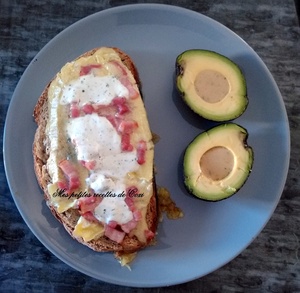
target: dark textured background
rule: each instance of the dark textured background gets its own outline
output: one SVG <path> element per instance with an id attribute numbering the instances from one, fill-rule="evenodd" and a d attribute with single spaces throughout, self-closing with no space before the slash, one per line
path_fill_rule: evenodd
<path id="1" fill-rule="evenodd" d="M 300 32 L 295 3 L 291 0 L 283 1 L 279 0 L 243 1 L 231 0 L 199 1 L 178 0 L 176 1 L 152 1 L 157 3 L 174 4 L 202 13 L 220 22 L 238 34 L 258 53 L 273 75 L 283 96 L 289 118 L 291 133 L 291 157 L 288 177 L 282 197 L 270 221 L 251 245 L 229 264 L 202 278 L 185 284 L 164 288 L 143 289 L 122 287 L 108 284 L 86 276 L 72 269 L 54 256 L 35 238 L 22 219 L 13 201 L 8 188 L 4 172 L 2 156 L 0 162 L 0 292 L 7 292 L 141 292 L 247 292 L 251 293 L 266 292 L 300 292 L 300 197 L 300 134 L 299 130 L 300 116 Z M 0 0 L 0 107 L 1 145 L 7 107 L 17 83 L 25 69 L 37 53 L 58 33 L 81 18 L 104 9 L 130 3 L 150 3 L 151 1 L 99 1 L 94 0 L 84 1 L 6 0 Z"/>

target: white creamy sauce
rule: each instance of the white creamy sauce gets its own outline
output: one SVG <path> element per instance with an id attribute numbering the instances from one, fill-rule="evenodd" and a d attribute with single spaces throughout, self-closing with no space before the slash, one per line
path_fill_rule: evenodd
<path id="1" fill-rule="evenodd" d="M 104 105 L 109 105 L 116 96 L 120 97 L 124 97 L 128 98 L 129 94 L 128 90 L 116 77 L 112 76 L 95 76 L 92 74 L 81 76 L 77 79 L 72 81 L 64 87 L 61 99 L 61 104 L 65 105 L 74 102 L 78 102 L 80 107 L 86 103 L 94 103 Z"/>
<path id="2" fill-rule="evenodd" d="M 116 185 L 112 178 L 107 177 L 100 173 L 102 172 L 92 172 L 88 178 L 86 180 L 87 184 L 94 190 L 98 192 L 96 193 L 104 193 L 110 190 L 115 190 L 115 185 Z"/>
<path id="3" fill-rule="evenodd" d="M 99 221 L 106 223 L 110 221 L 115 221 L 122 224 L 132 220 L 133 216 L 124 200 L 124 197 L 117 196 L 125 191 L 125 185 L 123 179 L 128 172 L 133 172 L 138 169 L 138 164 L 136 159 L 137 155 L 136 150 L 129 152 L 122 152 L 121 147 L 121 137 L 109 121 L 95 113 L 75 118 L 69 120 L 67 126 L 67 133 L 71 140 L 76 145 L 77 159 L 87 161 L 96 161 L 95 168 L 90 172 L 90 176 L 86 180 L 87 184 L 98 194 L 104 194 L 109 193 L 96 208 L 94 214 Z"/>
<path id="4" fill-rule="evenodd" d="M 99 205 L 95 208 L 94 215 L 98 220 L 105 223 L 109 223 L 111 221 L 115 221 L 120 224 L 124 224 L 132 220 L 133 219 L 133 215 L 129 208 L 122 197 L 117 197 L 117 195 L 122 191 L 120 191 L 116 193 L 116 197 L 105 197 Z"/>
<path id="5" fill-rule="evenodd" d="M 136 150 L 129 152 L 122 152 L 121 147 L 121 138 L 120 136 L 110 122 L 104 117 L 99 116 L 95 113 L 71 119 L 70 119 L 67 126 L 67 133 L 71 140 L 76 145 L 77 159 L 85 161 L 95 161 L 96 165 L 92 173 L 98 173 L 107 177 L 118 178 L 123 178 L 129 172 L 135 171 L 138 167 Z M 94 191 L 98 193 L 98 188 Z M 100 176 L 97 181 L 102 177 Z"/>
<path id="6" fill-rule="evenodd" d="M 92 114 L 83 116 L 75 118 L 69 120 L 67 126 L 67 133 L 71 140 L 76 146 L 77 156 L 78 160 L 90 161 L 99 159 L 100 154 L 102 158 L 104 156 L 120 153 L 121 149 L 120 144 L 121 140 L 120 137 L 110 122 L 105 118 L 94 113 Z"/>

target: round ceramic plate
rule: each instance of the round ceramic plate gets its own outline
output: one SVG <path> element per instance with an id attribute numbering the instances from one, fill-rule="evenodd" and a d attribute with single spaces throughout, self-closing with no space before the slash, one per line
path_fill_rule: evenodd
<path id="1" fill-rule="evenodd" d="M 198 13 L 173 6 L 149 4 L 123 6 L 99 12 L 77 22 L 60 33 L 40 51 L 25 71 L 14 93 L 7 116 L 4 139 L 4 156 L 6 173 L 13 198 L 23 218 L 37 238 L 52 252 L 63 261 L 80 272 L 104 281 L 125 286 L 144 287 L 166 286 L 186 282 L 205 275 L 223 266 L 243 251 L 260 232 L 271 216 L 281 196 L 287 175 L 289 158 L 289 130 L 287 116 L 281 95 L 270 73 L 258 55 L 239 37 L 221 24 Z M 163 220 L 158 229 L 157 245 L 141 251 L 129 270 L 121 267 L 110 253 L 97 253 L 74 241 L 50 213 L 44 202 L 42 193 L 37 183 L 33 169 L 32 144 L 36 126 L 32 117 L 33 109 L 44 87 L 64 64 L 86 51 L 98 46 L 117 46 L 130 55 L 138 68 L 143 87 L 144 100 L 152 130 L 161 138 L 155 149 L 155 162 L 157 170 L 157 184 L 168 188 L 177 204 L 184 210 L 184 218 L 179 220 Z M 249 105 L 245 113 L 234 121 L 247 129 L 249 133 L 248 143 L 253 147 L 255 159 L 252 173 L 243 188 L 231 198 L 215 203 L 201 201 L 187 194 L 182 182 L 182 159 L 185 148 L 194 137 L 214 124 L 196 116 L 181 101 L 174 87 L 175 59 L 182 51 L 193 48 L 214 50 L 230 58 L 240 66 L 245 75 L 248 87 Z"/>

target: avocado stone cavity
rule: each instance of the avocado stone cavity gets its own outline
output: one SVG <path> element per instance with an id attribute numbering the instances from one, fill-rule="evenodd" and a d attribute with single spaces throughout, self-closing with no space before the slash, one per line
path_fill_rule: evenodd
<path id="1" fill-rule="evenodd" d="M 243 74 L 238 66 L 228 58 L 218 53 L 212 51 L 197 49 L 192 50 L 188 50 L 179 55 L 176 60 L 176 85 L 183 98 L 186 103 L 194 112 L 207 119 L 214 121 L 225 121 L 232 120 L 240 116 L 246 110 L 248 103 L 246 81 Z"/>
<path id="2" fill-rule="evenodd" d="M 210 201 L 218 201 L 229 197 L 237 192 L 245 183 L 252 169 L 253 161 L 253 151 L 251 147 L 247 145 L 248 132 L 242 127 L 233 123 L 229 123 L 220 125 L 200 134 L 190 143 L 185 152 L 183 161 L 184 169 L 184 183 L 189 192 L 199 198 Z"/>

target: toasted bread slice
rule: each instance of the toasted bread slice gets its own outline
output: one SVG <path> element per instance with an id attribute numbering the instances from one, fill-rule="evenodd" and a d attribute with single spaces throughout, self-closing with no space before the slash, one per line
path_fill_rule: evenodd
<path id="1" fill-rule="evenodd" d="M 43 191 L 46 202 L 52 213 L 63 225 L 69 234 L 78 241 L 96 251 L 106 252 L 106 251 L 131 253 L 147 246 L 152 243 L 156 232 L 158 218 L 155 181 L 153 173 L 153 143 L 140 91 L 140 82 L 137 70 L 131 58 L 119 49 L 102 47 L 94 49 L 80 56 L 75 60 L 66 64 L 47 86 L 41 95 L 35 107 L 33 115 L 38 127 L 34 138 L 33 147 L 34 168 L 38 182 Z M 78 156 L 78 146 L 65 134 L 69 123 L 82 116 L 93 115 L 88 111 L 82 113 L 83 104 L 78 100 L 74 103 L 80 108 L 81 114 L 70 114 L 70 108 L 74 101 L 62 103 L 67 86 L 75 85 L 71 82 L 90 75 L 98 77 L 109 76 L 117 76 L 118 84 L 124 87 L 129 84 L 128 91 L 129 95 L 126 99 L 125 108 L 112 102 L 103 106 L 96 102 L 88 104 L 93 106 L 92 111 L 103 118 L 113 114 L 119 124 L 112 127 L 116 130 L 113 135 L 124 135 L 128 138 L 129 131 L 131 148 L 120 151 L 129 154 L 135 150 L 135 154 L 142 153 L 142 160 L 136 159 L 139 163 L 134 162 L 134 167 L 129 170 L 124 178 L 117 178 L 109 179 L 126 188 L 119 200 L 127 202 L 126 211 L 127 215 L 134 223 L 133 228 L 123 228 L 122 216 L 119 223 L 115 220 L 111 221 L 100 214 L 102 210 L 96 214 L 96 209 L 92 210 L 84 206 L 84 201 L 90 198 L 91 192 L 96 193 L 96 197 L 101 197 L 99 208 L 105 199 L 107 204 L 117 194 L 108 189 L 93 190 L 87 182 L 91 173 L 101 172 L 101 167 L 95 171 L 93 166 L 87 166 Z M 62 160 L 70 161 L 79 171 L 79 186 L 70 187 L 70 179 L 60 166 Z M 120 125 L 120 121 L 136 121 L 134 130 L 126 131 Z M 128 203 L 128 187 L 136 186 L 139 193 L 134 195 Z M 116 239 L 106 230 L 112 230 L 117 233 L 121 233 L 124 237 Z M 143 140 L 145 148 L 140 153 L 138 143 Z M 59 180 L 63 180 L 68 188 L 59 188 L 60 184 Z M 134 90 L 134 97 L 130 97 L 130 91 Z M 125 82 L 120 79 L 126 75 Z M 111 137 L 105 138 L 108 142 Z M 55 102 L 60 105 L 55 107 Z M 64 196 L 69 195 L 69 199 Z M 105 178 L 109 177 L 106 173 Z"/>

